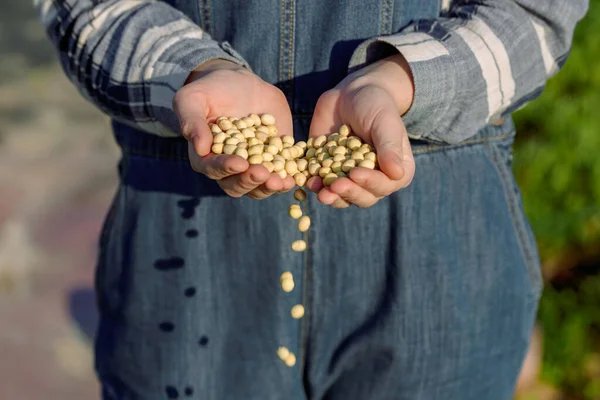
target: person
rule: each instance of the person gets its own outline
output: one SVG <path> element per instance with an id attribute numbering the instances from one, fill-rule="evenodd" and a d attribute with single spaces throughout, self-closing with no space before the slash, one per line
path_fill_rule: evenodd
<path id="1" fill-rule="evenodd" d="M 96 341 L 96 367 L 104 399 L 418 399 L 495 400 L 510 398 L 529 340 L 541 287 L 537 251 L 510 167 L 514 127 L 509 115 L 540 94 L 547 80 L 565 63 L 576 24 L 588 10 L 586 0 L 457 0 L 326 2 L 313 0 L 245 1 L 37 0 L 41 16 L 67 75 L 85 96 L 110 117 L 123 156 L 119 165 L 120 184 L 101 234 L 96 286 L 101 319 Z M 279 133 L 301 140 L 335 131 L 342 123 L 377 149 L 381 172 L 357 168 L 327 188 L 314 178 L 307 184 L 314 192 L 302 206 L 312 220 L 306 252 L 293 252 L 289 244 L 303 237 L 287 214 L 293 183 L 239 157 L 210 155 L 212 137 L 208 125 L 220 116 L 245 116 L 251 113 L 275 115 Z M 286 291 L 279 285 L 282 274 L 294 285 Z M 290 315 L 295 305 L 305 312 Z"/>

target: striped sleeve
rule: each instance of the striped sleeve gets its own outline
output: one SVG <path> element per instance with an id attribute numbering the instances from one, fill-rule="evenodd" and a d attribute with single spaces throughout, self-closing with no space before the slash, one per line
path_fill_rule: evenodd
<path id="1" fill-rule="evenodd" d="M 36 0 L 38 11 L 49 35 L 59 53 L 62 66 L 70 80 L 74 83 L 83 95 L 111 117 L 150 133 L 162 136 L 176 136 L 180 134 L 179 124 L 172 108 L 172 100 L 176 92 L 184 83 L 191 71 L 199 65 L 209 60 L 219 58 L 229 60 L 248 67 L 244 60 L 226 43 L 218 43 L 212 39 L 182 13 L 166 3 L 152 0 Z"/>
<path id="2" fill-rule="evenodd" d="M 547 80 L 563 66 L 569 52 L 575 26 L 587 11 L 588 0 L 555 1 L 551 0 L 455 0 L 450 3 L 447 9 L 439 19 L 416 21 L 398 33 L 365 41 L 355 50 L 350 63 L 351 70 L 375 61 L 397 50 L 405 56 L 411 68 L 415 83 L 415 96 L 411 108 L 403 118 L 410 136 L 449 143 L 457 143 L 470 137 L 491 121 L 518 109 L 541 94 Z"/>

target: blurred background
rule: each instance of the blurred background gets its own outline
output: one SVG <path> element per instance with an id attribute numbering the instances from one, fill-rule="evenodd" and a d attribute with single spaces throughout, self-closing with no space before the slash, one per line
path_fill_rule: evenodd
<path id="1" fill-rule="evenodd" d="M 0 9 L 0 400 L 63 400 L 98 399 L 98 387 L 92 369 L 91 340 L 97 319 L 93 293 L 93 277 L 97 237 L 111 197 L 116 187 L 116 169 L 119 153 L 110 133 L 108 120 L 82 99 L 63 74 L 30 1 L 1 0 Z M 600 0 L 591 0 L 590 12 L 577 29 L 572 53 L 563 71 L 549 83 L 543 96 L 515 115 L 519 135 L 515 147 L 514 170 L 522 190 L 526 210 L 538 239 L 546 284 L 542 298 L 534 340 L 519 383 L 519 400 L 600 400 L 600 110 Z"/>

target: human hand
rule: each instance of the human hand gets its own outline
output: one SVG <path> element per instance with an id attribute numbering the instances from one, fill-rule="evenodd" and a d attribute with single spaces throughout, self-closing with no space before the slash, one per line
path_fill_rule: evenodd
<path id="1" fill-rule="evenodd" d="M 234 63 L 223 60 L 213 60 L 204 64 L 191 74 L 186 83 L 176 94 L 173 101 L 174 110 L 179 119 L 183 135 L 188 141 L 188 151 L 191 167 L 196 171 L 216 180 L 223 190 L 232 197 L 240 197 L 244 195 L 256 199 L 263 199 L 275 193 L 291 190 L 295 184 L 292 177 L 281 178 L 275 174 L 271 174 L 263 165 L 250 165 L 246 159 L 232 155 L 215 155 L 210 152 L 213 138 L 208 123 L 213 122 L 220 116 L 246 116 L 253 113 L 270 113 L 276 118 L 279 135 L 292 135 L 292 117 L 285 95 L 276 87 L 267 83 L 248 70 Z"/>
<path id="2" fill-rule="evenodd" d="M 362 207 L 372 206 L 379 200 L 409 185 L 415 173 L 415 164 L 406 130 L 401 117 L 409 109 L 413 99 L 414 87 L 410 70 L 403 56 L 398 54 L 370 65 L 348 76 L 334 88 L 324 93 L 317 102 L 310 128 L 310 138 L 335 131 L 343 124 L 349 125 L 354 135 L 373 145 L 377 154 L 380 171 L 363 168 L 353 168 L 347 178 L 339 178 L 328 187 L 324 186 L 321 177 L 312 177 L 307 183 L 307 187 L 318 194 L 318 199 L 323 203 L 338 208 L 344 208 L 352 204 Z"/>

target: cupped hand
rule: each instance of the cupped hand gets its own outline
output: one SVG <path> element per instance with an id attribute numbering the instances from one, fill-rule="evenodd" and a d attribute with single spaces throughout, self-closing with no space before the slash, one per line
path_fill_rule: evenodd
<path id="1" fill-rule="evenodd" d="M 323 94 L 317 102 L 310 128 L 310 138 L 334 132 L 343 124 L 347 124 L 352 130 L 352 134 L 373 145 L 377 154 L 380 170 L 372 170 L 365 168 L 355 168 L 351 170 L 348 177 L 335 180 L 330 186 L 324 187 L 321 177 L 313 177 L 306 183 L 309 189 L 318 193 L 318 199 L 323 203 L 338 208 L 343 208 L 353 204 L 360 207 L 370 207 L 381 199 L 409 185 L 415 173 L 415 164 L 406 130 L 401 117 L 411 106 L 414 91 L 411 74 L 403 57 L 399 55 L 379 61 L 348 76 L 339 85 Z"/>
<path id="2" fill-rule="evenodd" d="M 230 155 L 216 155 L 211 153 L 212 135 L 208 124 L 221 116 L 245 117 L 253 113 L 259 114 L 268 113 L 275 117 L 279 135 L 292 135 L 292 117 L 285 95 L 276 87 L 267 83 L 245 68 L 224 60 L 213 60 L 204 64 L 190 75 L 186 83 L 176 94 L 173 101 L 173 108 L 179 120 L 183 135 L 188 141 L 188 151 L 191 167 L 196 171 L 216 180 L 223 190 L 232 197 L 248 196 L 255 199 L 263 199 L 275 193 L 291 190 L 295 185 L 292 177 L 281 178 L 277 175 L 271 173 L 261 165 L 251 165 L 241 157 Z"/>

